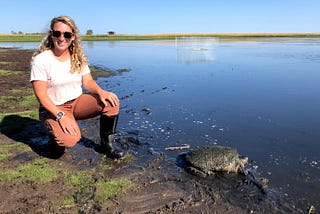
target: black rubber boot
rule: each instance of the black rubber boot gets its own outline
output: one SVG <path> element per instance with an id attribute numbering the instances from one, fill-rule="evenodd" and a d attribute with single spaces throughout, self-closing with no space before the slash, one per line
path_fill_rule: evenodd
<path id="1" fill-rule="evenodd" d="M 106 154 L 109 157 L 113 159 L 120 159 L 124 157 L 126 153 L 114 147 L 113 142 L 114 144 L 114 135 L 116 132 L 116 128 L 118 119 L 118 115 L 114 116 L 109 116 L 101 115 L 100 120 L 100 131 L 101 145 L 102 153 Z"/>

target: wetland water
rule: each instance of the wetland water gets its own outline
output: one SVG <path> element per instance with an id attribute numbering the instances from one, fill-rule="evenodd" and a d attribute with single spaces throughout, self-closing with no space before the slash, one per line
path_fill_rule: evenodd
<path id="1" fill-rule="evenodd" d="M 194 43 L 197 47 L 179 44 L 175 41 L 128 41 L 84 42 L 85 50 L 91 64 L 113 69 L 130 69 L 130 71 L 110 78 L 97 80 L 100 85 L 115 92 L 121 99 L 121 117 L 119 121 L 119 129 L 136 133 L 150 144 L 150 149 L 155 152 L 165 152 L 173 162 L 178 153 L 166 151 L 165 147 L 189 144 L 191 148 L 207 145 L 224 145 L 237 148 L 240 154 L 248 156 L 250 160 L 249 167 L 269 179 L 269 186 L 301 200 L 306 205 L 310 203 L 319 207 L 320 177 L 320 112 L 320 39 L 281 39 L 269 39 L 234 41 L 204 41 Z M 8 43 L 0 45 L 9 47 L 36 48 L 38 43 Z"/>

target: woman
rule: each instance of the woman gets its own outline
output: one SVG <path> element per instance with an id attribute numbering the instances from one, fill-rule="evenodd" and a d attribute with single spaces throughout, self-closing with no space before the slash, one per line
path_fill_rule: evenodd
<path id="1" fill-rule="evenodd" d="M 40 45 L 39 50 L 34 53 L 31 62 L 31 71 L 30 80 L 33 86 L 34 92 L 40 103 L 39 112 L 40 119 L 48 130 L 50 142 L 55 143 L 62 148 L 74 146 L 81 139 L 81 134 L 76 120 L 86 119 L 100 115 L 100 129 L 101 145 L 102 151 L 110 157 L 116 159 L 124 157 L 124 152 L 117 149 L 113 146 L 113 134 L 115 134 L 119 110 L 119 102 L 118 98 L 114 93 L 101 89 L 93 79 L 90 73 L 87 60 L 84 54 L 77 27 L 72 19 L 67 16 L 60 16 L 52 19 L 49 32 Z M 82 84 L 89 92 L 87 95 L 82 92 Z"/>

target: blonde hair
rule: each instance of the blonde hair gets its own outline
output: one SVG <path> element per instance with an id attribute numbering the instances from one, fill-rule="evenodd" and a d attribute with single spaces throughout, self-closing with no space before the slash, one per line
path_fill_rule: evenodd
<path id="1" fill-rule="evenodd" d="M 74 39 L 68 49 L 69 49 L 71 57 L 71 73 L 81 73 L 86 65 L 88 65 L 88 61 L 84 53 L 80 38 L 79 31 L 74 21 L 71 17 L 65 16 L 59 16 L 57 17 L 56 17 L 51 20 L 50 29 L 40 44 L 39 48 L 33 55 L 32 59 L 39 54 L 45 51 L 45 50 L 49 50 L 53 48 L 54 46 L 51 33 L 55 24 L 59 22 L 61 22 L 67 25 L 72 29 L 72 33 L 74 34 Z"/>

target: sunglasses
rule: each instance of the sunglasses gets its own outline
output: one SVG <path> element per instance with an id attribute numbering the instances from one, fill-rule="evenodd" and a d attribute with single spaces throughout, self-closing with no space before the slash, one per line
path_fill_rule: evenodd
<path id="1" fill-rule="evenodd" d="M 69 32 L 53 31 L 51 31 L 52 36 L 58 38 L 61 36 L 62 33 L 64 37 L 66 39 L 71 39 L 71 38 L 73 35 L 73 33 Z"/>

